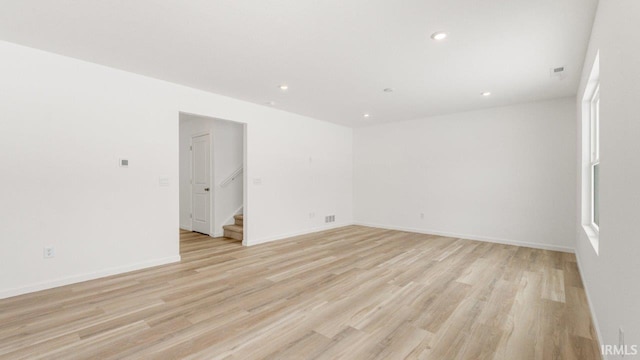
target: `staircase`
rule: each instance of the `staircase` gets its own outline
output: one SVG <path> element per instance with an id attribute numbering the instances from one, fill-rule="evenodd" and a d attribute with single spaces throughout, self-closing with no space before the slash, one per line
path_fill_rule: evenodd
<path id="1" fill-rule="evenodd" d="M 241 241 L 243 240 L 243 215 L 239 214 L 234 216 L 235 223 L 233 225 L 229 225 L 223 226 L 224 233 L 224 237 L 233 239 Z"/>

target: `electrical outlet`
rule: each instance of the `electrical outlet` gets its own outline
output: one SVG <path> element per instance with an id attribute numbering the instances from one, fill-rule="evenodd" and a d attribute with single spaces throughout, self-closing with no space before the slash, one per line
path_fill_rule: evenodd
<path id="1" fill-rule="evenodd" d="M 315 216 L 315 212 L 310 212 L 309 214 L 309 218 L 314 218 Z"/>
<path id="2" fill-rule="evenodd" d="M 424 213 L 420 213 L 420 219 L 423 220 L 424 220 L 425 216 Z"/>
<path id="3" fill-rule="evenodd" d="M 53 247 L 45 247 L 44 250 L 44 258 L 51 258 L 55 257 L 55 248 Z"/>
<path id="4" fill-rule="evenodd" d="M 326 216 L 325 217 L 325 223 L 335 222 L 335 215 L 328 215 Z"/>

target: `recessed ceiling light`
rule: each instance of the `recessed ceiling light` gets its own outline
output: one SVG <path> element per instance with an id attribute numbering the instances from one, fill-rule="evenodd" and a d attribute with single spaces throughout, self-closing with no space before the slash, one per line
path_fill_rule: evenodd
<path id="1" fill-rule="evenodd" d="M 394 89 L 392 88 L 387 88 L 383 89 L 384 92 L 388 92 L 389 93 L 394 91 Z"/>
<path id="2" fill-rule="evenodd" d="M 369 118 L 370 116 L 370 114 L 366 113 L 364 114 L 363 115 L 364 118 Z"/>
<path id="3" fill-rule="evenodd" d="M 487 97 L 491 95 L 491 92 L 482 92 L 481 95 L 485 97 Z"/>
<path id="4" fill-rule="evenodd" d="M 283 84 L 278 87 L 282 90 L 283 90 L 283 91 L 288 89 L 288 85 L 284 84 Z"/>
<path id="5" fill-rule="evenodd" d="M 443 40 L 448 37 L 448 34 L 444 32 L 436 32 L 432 34 L 431 37 L 434 40 L 439 41 Z"/>

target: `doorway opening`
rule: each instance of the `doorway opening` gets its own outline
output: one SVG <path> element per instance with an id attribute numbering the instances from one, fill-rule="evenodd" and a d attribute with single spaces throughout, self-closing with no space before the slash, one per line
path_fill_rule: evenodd
<path id="1" fill-rule="evenodd" d="M 244 178 L 245 168 L 245 124 L 195 114 L 179 113 L 179 184 L 180 221 L 181 235 L 186 231 L 199 233 L 215 238 L 223 238 L 235 240 L 239 245 L 245 238 L 244 224 L 245 184 Z M 201 241 L 207 237 L 200 237 Z"/>

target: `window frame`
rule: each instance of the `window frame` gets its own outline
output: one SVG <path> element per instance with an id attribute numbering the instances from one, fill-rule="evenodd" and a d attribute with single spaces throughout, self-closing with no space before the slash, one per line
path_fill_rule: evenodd
<path id="1" fill-rule="evenodd" d="M 600 108 L 600 85 L 598 80 L 595 86 L 593 93 L 589 101 L 589 114 L 590 136 L 589 148 L 590 158 L 590 225 L 596 233 L 599 233 L 599 202 L 596 202 L 596 197 L 598 197 L 599 189 L 599 180 L 598 183 L 598 189 L 596 189 L 596 166 L 598 166 L 598 181 L 599 179 L 600 151 Z M 598 213 L 598 222 L 596 222 L 596 213 Z"/>
<path id="2" fill-rule="evenodd" d="M 581 144 L 580 171 L 581 185 L 580 189 L 581 195 L 581 225 L 596 254 L 599 255 L 600 207 L 601 170 L 600 165 L 600 132 L 601 116 L 600 65 L 599 50 L 597 50 L 588 79 L 585 85 L 581 102 Z M 596 176 L 599 181 L 595 182 Z"/>

